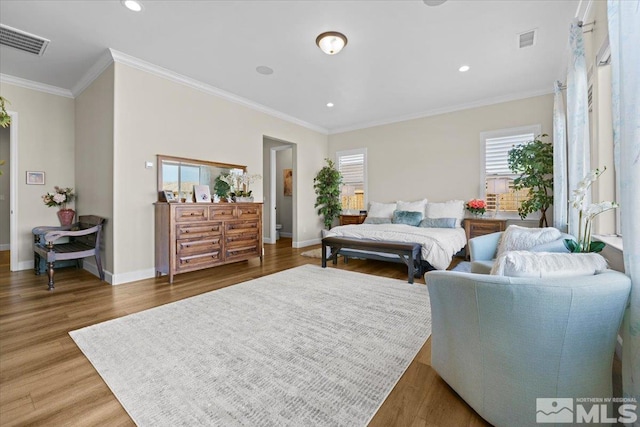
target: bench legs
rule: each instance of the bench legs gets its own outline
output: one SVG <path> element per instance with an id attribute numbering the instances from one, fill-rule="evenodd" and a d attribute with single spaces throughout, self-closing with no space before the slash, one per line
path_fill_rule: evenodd
<path id="1" fill-rule="evenodd" d="M 48 280 L 48 290 L 50 291 L 54 289 L 54 263 L 49 261 L 47 270 Z"/>

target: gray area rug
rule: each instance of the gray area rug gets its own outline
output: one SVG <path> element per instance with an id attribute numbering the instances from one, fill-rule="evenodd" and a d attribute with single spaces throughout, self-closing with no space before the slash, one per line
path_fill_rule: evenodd
<path id="1" fill-rule="evenodd" d="M 429 301 L 426 285 L 409 285 L 405 281 L 306 265 L 74 331 L 69 333 L 138 426 L 366 426 L 431 333 Z"/>
<path id="2" fill-rule="evenodd" d="M 300 253 L 301 256 L 309 257 L 314 258 L 322 258 L 322 248 L 317 248 L 311 250 Z"/>

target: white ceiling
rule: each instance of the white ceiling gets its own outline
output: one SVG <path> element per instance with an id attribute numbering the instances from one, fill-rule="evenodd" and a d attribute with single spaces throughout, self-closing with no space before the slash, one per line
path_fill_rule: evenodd
<path id="1" fill-rule="evenodd" d="M 4 46 L 0 46 L 0 73 L 57 87 L 72 90 L 109 47 L 124 53 L 233 94 L 331 132 L 357 128 L 369 125 L 550 92 L 566 61 L 569 25 L 579 6 L 579 0 L 450 0 L 440 6 L 431 7 L 418 0 L 394 1 L 173 1 L 143 0 L 144 10 L 139 13 L 130 12 L 117 1 L 1 0 L 0 5 L 0 23 L 52 40 L 43 56 L 39 57 Z M 327 56 L 316 47 L 315 38 L 319 33 L 330 30 L 339 31 L 348 36 L 348 45 L 339 55 Z M 535 47 L 518 49 L 517 34 L 533 29 L 538 31 Z M 275 72 L 267 76 L 256 73 L 256 66 L 270 66 Z M 472 68 L 466 74 L 457 71 L 464 63 Z M 326 102 L 333 102 L 335 107 L 327 109 Z"/>

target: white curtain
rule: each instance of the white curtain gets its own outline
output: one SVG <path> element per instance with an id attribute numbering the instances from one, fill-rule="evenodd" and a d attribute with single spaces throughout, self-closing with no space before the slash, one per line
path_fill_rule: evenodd
<path id="1" fill-rule="evenodd" d="M 566 126 L 566 117 L 561 86 L 561 82 L 556 81 L 554 87 L 553 129 L 554 182 L 554 186 L 553 223 L 554 227 L 564 232 L 567 231 L 568 200 L 567 189 L 567 149 Z"/>
<path id="2" fill-rule="evenodd" d="M 588 84 L 584 45 L 582 29 L 576 18 L 571 24 L 570 35 L 570 58 L 567 79 L 567 115 L 568 133 L 568 178 L 569 198 L 571 198 L 571 192 L 576 189 L 578 184 L 590 170 L 589 128 L 588 115 Z M 571 235 L 578 236 L 579 224 L 577 209 L 570 209 L 568 230 Z M 590 201 L 588 194 L 585 201 L 588 205 Z"/>
<path id="3" fill-rule="evenodd" d="M 625 272 L 631 278 L 632 286 L 629 307 L 626 312 L 623 327 L 623 392 L 625 397 L 634 398 L 640 403 L 640 222 L 638 214 L 640 210 L 640 47 L 640 0 L 608 0 L 609 37 L 611 50 L 612 82 L 612 98 L 614 134 L 614 142 L 616 149 L 616 170 L 619 176 L 621 190 L 618 199 L 621 211 L 621 231 L 623 238 L 623 248 Z M 640 420 L 633 425 L 640 426 Z"/>

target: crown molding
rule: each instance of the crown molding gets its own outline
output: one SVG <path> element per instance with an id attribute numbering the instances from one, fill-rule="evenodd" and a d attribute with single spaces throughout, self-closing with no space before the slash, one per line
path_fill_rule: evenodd
<path id="1" fill-rule="evenodd" d="M 355 125 L 332 129 L 330 129 L 329 134 L 330 135 L 358 130 L 401 122 L 429 117 L 458 111 L 487 106 L 550 94 L 553 93 L 553 87 L 549 89 L 527 92 L 498 97 L 490 98 L 480 101 L 444 107 L 426 111 L 373 122 L 368 122 Z"/>
<path id="2" fill-rule="evenodd" d="M 0 82 L 38 91 L 64 97 L 70 98 L 74 98 L 72 92 L 66 89 L 29 80 L 5 74 L 0 74 Z"/>
<path id="3" fill-rule="evenodd" d="M 208 94 L 222 98 L 229 101 L 286 121 L 326 135 L 329 133 L 327 129 L 321 127 L 304 121 L 247 99 L 206 84 L 164 68 L 136 58 L 113 49 L 109 49 L 110 54 L 114 61 L 155 75 L 175 82 Z"/>
<path id="4" fill-rule="evenodd" d="M 71 91 L 75 97 L 79 96 L 82 92 L 92 84 L 114 61 L 110 49 L 106 49 L 99 58 L 80 79 L 73 87 Z"/>

